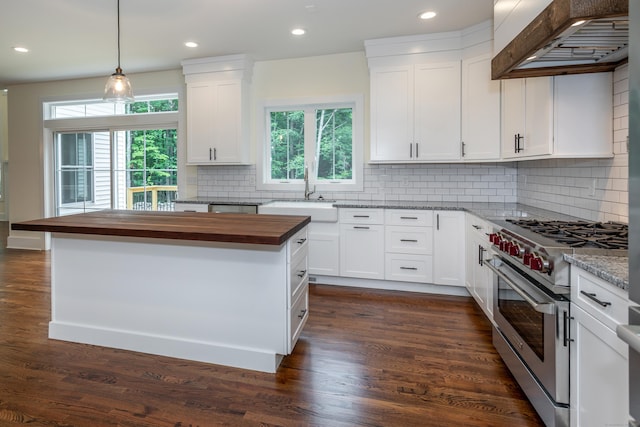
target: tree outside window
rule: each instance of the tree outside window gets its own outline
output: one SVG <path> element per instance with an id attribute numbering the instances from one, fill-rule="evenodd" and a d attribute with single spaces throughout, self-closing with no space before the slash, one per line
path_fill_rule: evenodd
<path id="1" fill-rule="evenodd" d="M 283 111 L 270 111 L 270 179 L 275 180 L 301 180 L 304 176 L 304 169 L 312 160 L 316 162 L 315 173 L 314 177 L 319 181 L 336 181 L 351 180 L 353 176 L 353 108 L 308 108 L 303 110 Z M 309 145 L 305 138 L 309 135 L 313 135 L 313 141 Z M 309 123 L 313 123 L 313 129 L 308 129 Z"/>

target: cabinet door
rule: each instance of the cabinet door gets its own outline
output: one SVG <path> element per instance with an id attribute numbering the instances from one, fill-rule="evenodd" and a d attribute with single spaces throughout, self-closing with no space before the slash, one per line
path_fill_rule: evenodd
<path id="1" fill-rule="evenodd" d="M 553 77 L 537 77 L 525 79 L 525 137 L 522 146 L 523 150 L 520 154 L 523 156 L 532 156 L 547 155 L 552 153 L 553 141 Z"/>
<path id="2" fill-rule="evenodd" d="M 208 81 L 189 84 L 187 87 L 187 159 L 188 163 L 199 164 L 211 163 L 213 157 L 211 143 L 214 138 L 214 133 L 213 118 L 215 114 L 215 105 L 212 101 L 215 96 L 215 86 L 214 82 Z"/>
<path id="3" fill-rule="evenodd" d="M 460 80 L 461 66 L 459 61 L 442 63 L 415 65 L 415 82 L 414 149 L 413 153 L 415 160 L 455 160 L 460 159 L 461 150 L 460 141 L 460 115 L 461 93 Z"/>
<path id="4" fill-rule="evenodd" d="M 508 79 L 502 81 L 502 103 L 501 110 L 502 130 L 501 140 L 502 138 L 502 158 L 512 158 L 519 157 L 516 147 L 517 143 L 516 138 L 518 135 L 524 138 L 525 132 L 525 90 L 526 88 L 524 79 Z"/>
<path id="5" fill-rule="evenodd" d="M 372 279 L 384 279 L 384 225 L 379 225 L 340 224 L 340 275 L 346 277 L 352 277 Z"/>
<path id="6" fill-rule="evenodd" d="M 313 229 L 317 224 L 311 223 L 309 234 L 309 274 L 335 276 L 339 276 L 339 255 L 340 251 L 339 242 L 339 235 L 336 228 L 336 232 L 319 230 L 315 231 Z"/>
<path id="7" fill-rule="evenodd" d="M 511 79 L 503 81 L 502 86 L 502 153 L 504 158 L 512 158 L 548 155 L 552 153 L 553 141 L 553 77 L 537 77 L 522 79 Z"/>
<path id="8" fill-rule="evenodd" d="M 571 352 L 571 414 L 570 419 L 572 427 L 626 426 L 628 422 L 628 347 L 617 337 L 615 332 L 607 327 L 572 302 L 571 309 L 575 321 L 572 335 Z"/>
<path id="9" fill-rule="evenodd" d="M 382 67 L 371 71 L 371 100 L 370 104 L 371 126 L 371 161 L 409 160 L 411 144 L 413 143 L 413 119 L 414 115 L 413 98 L 413 87 L 414 74 L 412 66 L 404 66 L 400 67 Z"/>
<path id="10" fill-rule="evenodd" d="M 462 159 L 467 160 L 490 160 L 499 159 L 500 155 L 500 82 L 491 80 L 491 61 L 489 54 L 462 61 L 462 117 L 461 121 L 462 129 Z"/>
<path id="11" fill-rule="evenodd" d="M 465 286 L 465 253 L 465 219 L 464 212 L 460 211 L 436 211 L 434 227 L 434 245 L 433 249 L 434 271 L 434 283 L 438 284 L 454 286 Z"/>
<path id="12" fill-rule="evenodd" d="M 214 129 L 213 139 L 210 143 L 213 145 L 214 153 L 213 159 L 214 163 L 240 163 L 247 160 L 243 158 L 242 111 L 242 89 L 240 81 L 222 81 L 216 83 L 216 91 L 214 100 L 215 104 L 215 112 L 213 121 Z"/>
<path id="13" fill-rule="evenodd" d="M 243 120 L 242 89 L 242 84 L 240 80 L 226 81 L 212 81 L 189 83 L 187 89 L 187 163 L 196 164 L 241 163 L 246 161 L 246 142 L 244 138 L 242 127 Z"/>

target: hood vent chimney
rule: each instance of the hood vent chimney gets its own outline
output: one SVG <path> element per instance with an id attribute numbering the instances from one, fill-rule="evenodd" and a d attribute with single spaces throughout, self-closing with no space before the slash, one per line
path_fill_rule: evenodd
<path id="1" fill-rule="evenodd" d="M 628 15 L 628 0 L 554 0 L 535 19 L 500 52 L 492 59 L 492 79 L 502 79 L 559 75 L 610 71 L 627 62 L 629 24 Z"/>

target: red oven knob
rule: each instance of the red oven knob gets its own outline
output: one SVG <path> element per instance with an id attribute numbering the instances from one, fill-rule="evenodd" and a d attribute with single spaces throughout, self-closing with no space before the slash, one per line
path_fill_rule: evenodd
<path id="1" fill-rule="evenodd" d="M 530 261 L 530 267 L 531 269 L 536 271 L 545 272 L 548 268 L 549 266 L 548 261 L 544 260 L 542 257 L 538 256 L 532 256 L 531 260 Z"/>
<path id="2" fill-rule="evenodd" d="M 523 264 L 530 267 L 531 261 L 533 257 L 533 254 L 529 252 L 528 252 L 523 255 Z"/>
<path id="3" fill-rule="evenodd" d="M 512 243 L 505 240 L 501 240 L 499 246 L 500 250 L 503 252 L 508 252 L 511 244 Z"/>
<path id="4" fill-rule="evenodd" d="M 499 246 L 502 239 L 500 235 L 496 233 L 493 233 L 489 235 L 489 239 L 491 243 L 497 246 Z"/>
<path id="5" fill-rule="evenodd" d="M 508 253 L 512 256 L 519 257 L 521 256 L 521 250 L 518 244 L 516 243 L 511 243 L 509 247 Z"/>

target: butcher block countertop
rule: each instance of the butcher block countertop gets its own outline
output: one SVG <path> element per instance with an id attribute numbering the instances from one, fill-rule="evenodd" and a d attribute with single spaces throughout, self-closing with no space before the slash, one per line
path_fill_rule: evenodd
<path id="1" fill-rule="evenodd" d="M 281 245 L 311 221 L 309 216 L 254 215 L 250 214 L 185 212 L 167 212 L 112 210 L 104 210 L 95 212 L 12 223 L 12 230 L 18 230 L 95 235 L 119 236 L 216 242 L 273 245 Z"/>

